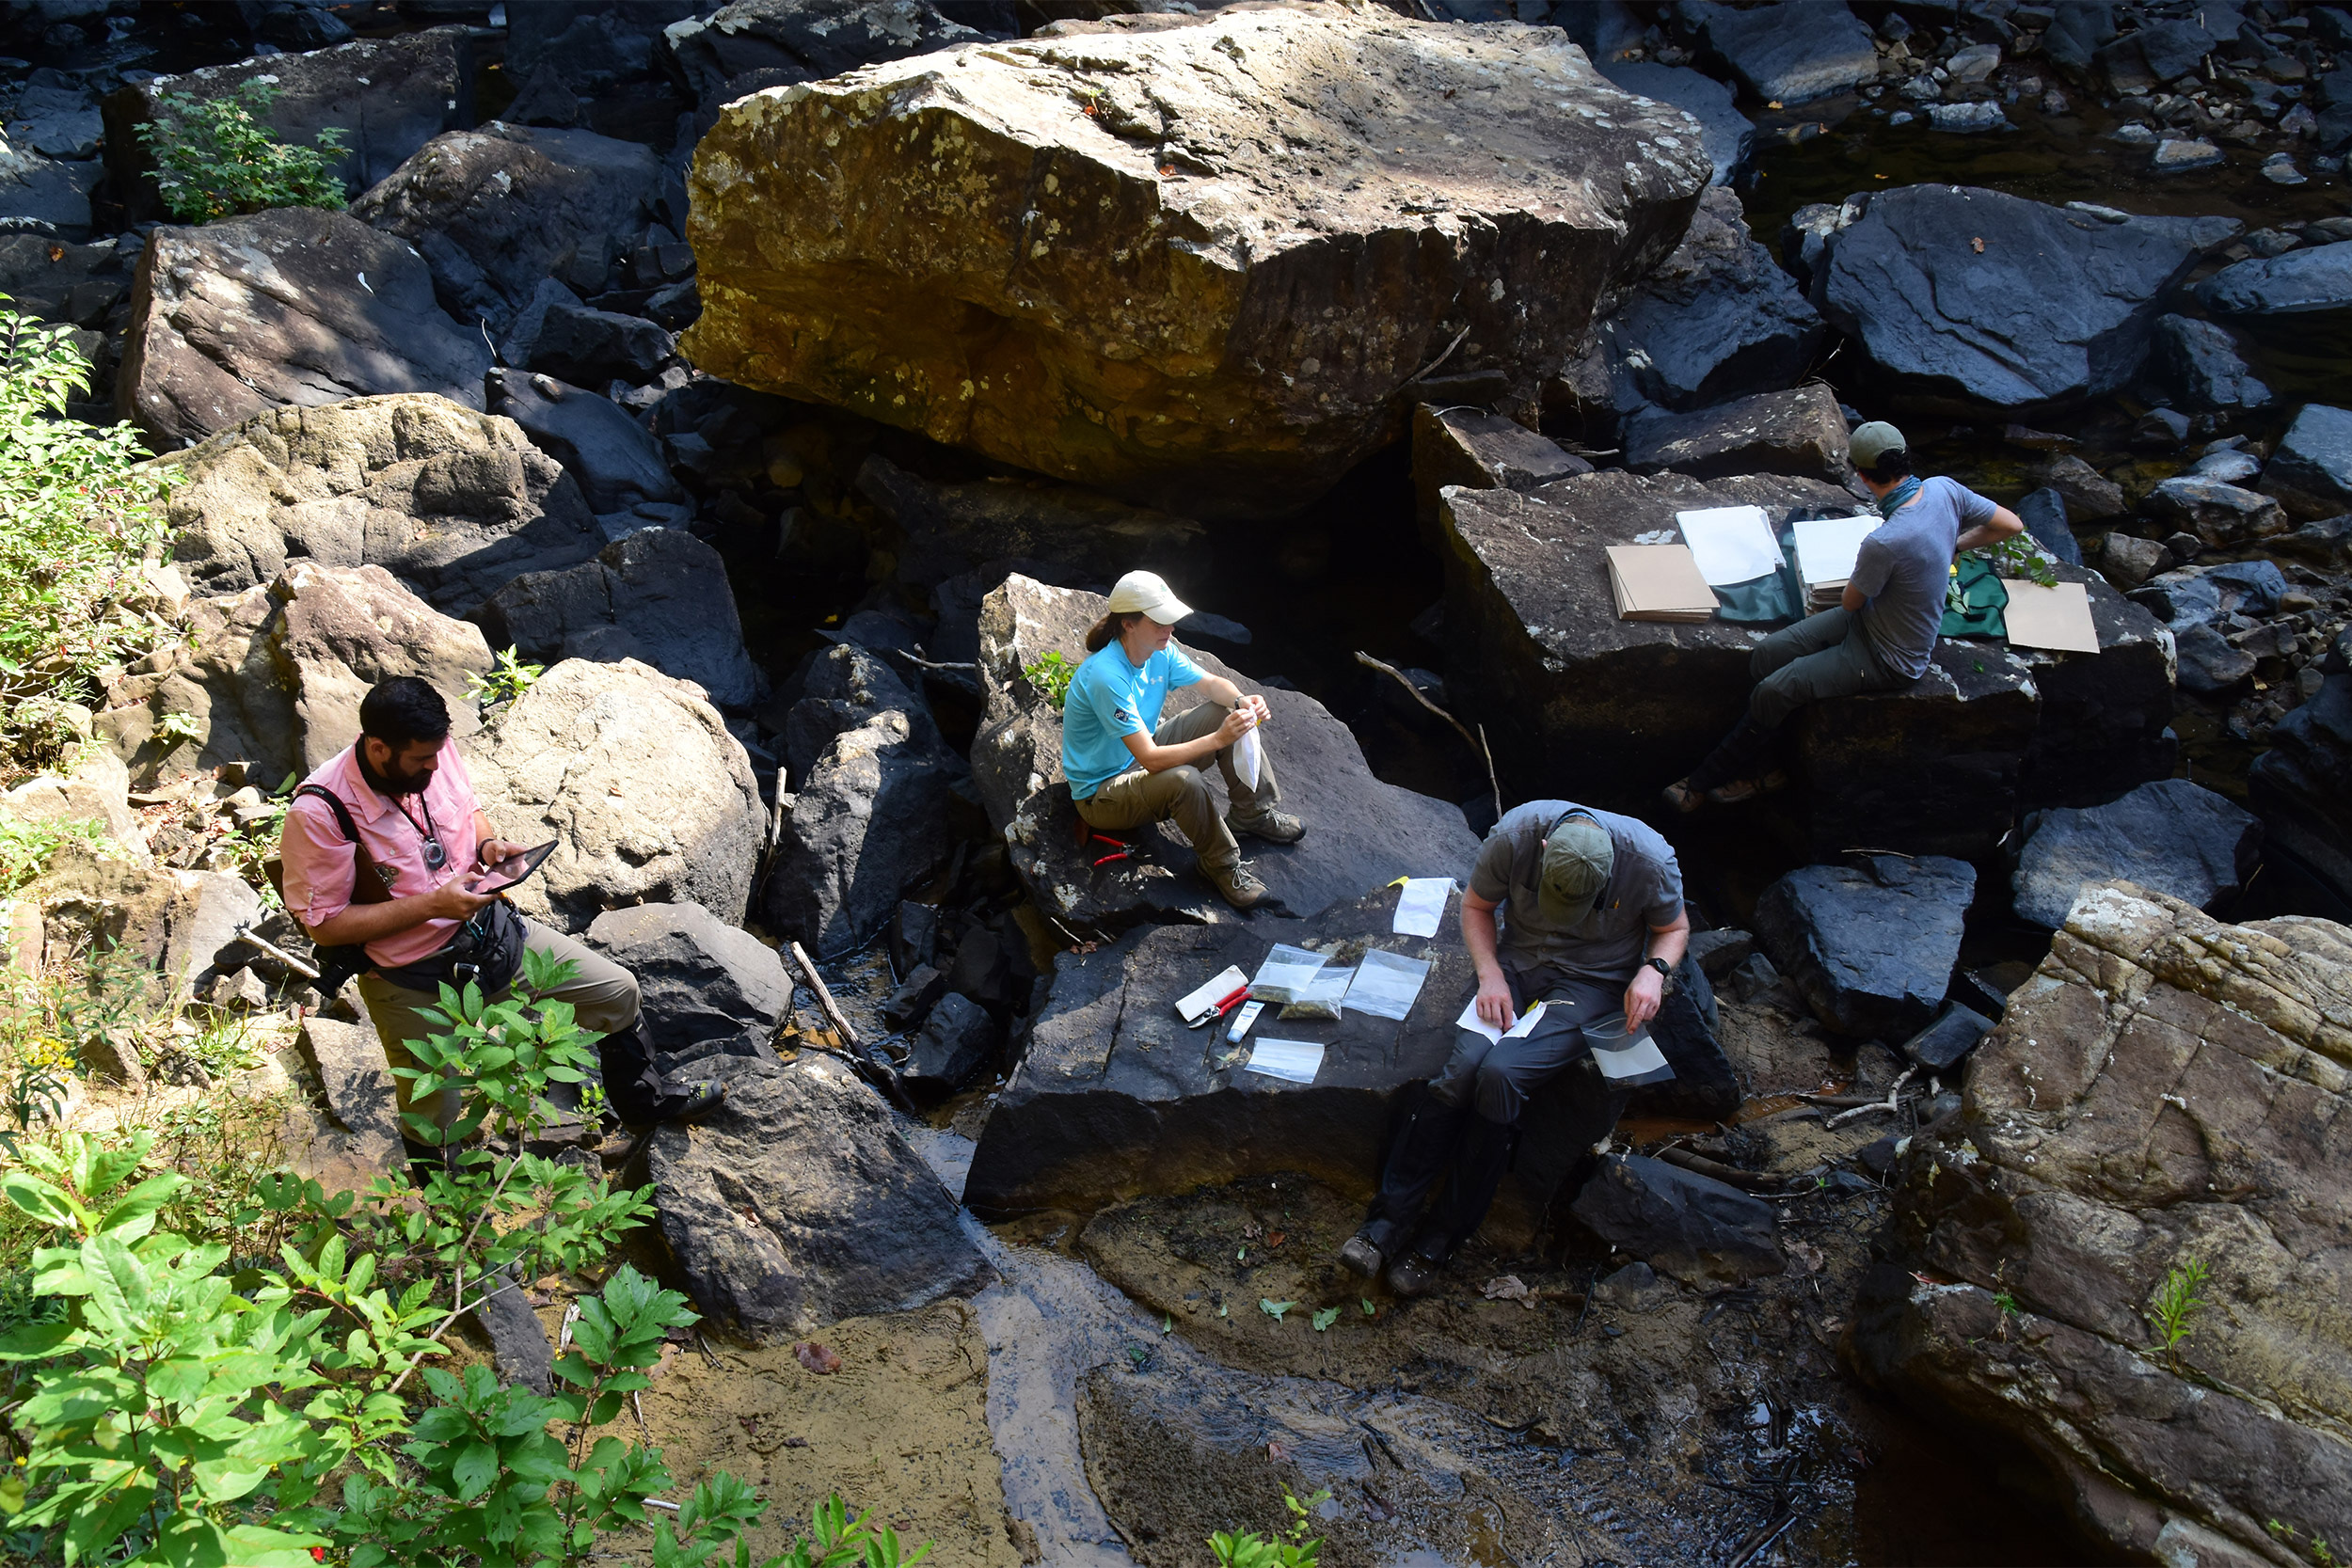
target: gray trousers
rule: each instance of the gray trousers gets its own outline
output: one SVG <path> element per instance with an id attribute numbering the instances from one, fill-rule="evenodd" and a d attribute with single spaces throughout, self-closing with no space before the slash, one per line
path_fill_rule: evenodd
<path id="1" fill-rule="evenodd" d="M 1538 987 L 1539 998 L 1526 997 L 1527 983 L 1506 970 L 1515 1010 L 1523 1012 L 1530 1000 L 1540 999 L 1549 1004 L 1541 1019 L 1526 1037 L 1491 1041 L 1475 1031 L 1461 1030 L 1445 1068 L 1429 1088 L 1433 1098 L 1454 1108 L 1472 1107 L 1487 1122 L 1516 1127 L 1530 1097 L 1590 1050 L 1581 1027 L 1588 1022 L 1622 1011 L 1627 983 L 1582 979 L 1554 980 Z"/>
<path id="2" fill-rule="evenodd" d="M 1772 634 L 1751 653 L 1751 673 L 1755 682 L 1749 710 L 1756 725 L 1768 732 L 1776 729 L 1800 707 L 1832 698 L 1902 686 L 1907 681 L 1883 666 L 1858 615 L 1835 607 Z"/>

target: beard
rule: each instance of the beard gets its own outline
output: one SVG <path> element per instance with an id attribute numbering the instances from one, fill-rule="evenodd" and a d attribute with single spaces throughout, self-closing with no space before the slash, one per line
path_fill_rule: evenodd
<path id="1" fill-rule="evenodd" d="M 434 769 L 428 768 L 411 772 L 399 771 L 396 761 L 392 771 L 380 771 L 369 761 L 363 747 L 355 752 L 355 757 L 364 781 L 373 789 L 382 794 L 399 797 L 412 796 L 421 792 L 431 781 Z"/>

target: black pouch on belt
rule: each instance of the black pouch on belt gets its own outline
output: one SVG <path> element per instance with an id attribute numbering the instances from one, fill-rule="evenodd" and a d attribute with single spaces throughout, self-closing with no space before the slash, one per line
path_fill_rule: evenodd
<path id="1" fill-rule="evenodd" d="M 444 982 L 461 990 L 469 983 L 478 984 L 485 996 L 494 995 L 508 985 L 519 970 L 528 938 L 524 921 L 506 899 L 491 901 L 460 927 L 441 949 L 409 965 L 377 971 L 383 980 L 405 989 L 436 994 Z"/>

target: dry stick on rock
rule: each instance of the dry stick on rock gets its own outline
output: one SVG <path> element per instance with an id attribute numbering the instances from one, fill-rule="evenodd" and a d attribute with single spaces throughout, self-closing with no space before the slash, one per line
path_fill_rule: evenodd
<path id="1" fill-rule="evenodd" d="M 1900 1109 L 1900 1090 L 1917 1069 L 1915 1066 L 1907 1069 L 1898 1077 L 1884 1101 L 1868 1102 L 1842 1112 L 1828 1118 L 1826 1126 L 1835 1128 L 1848 1121 L 1874 1112 L 1895 1113 Z"/>
<path id="2" fill-rule="evenodd" d="M 898 1106 L 911 1116 L 919 1115 L 895 1073 L 867 1056 L 858 1035 L 837 1005 L 812 958 L 796 940 L 789 943 L 790 952 L 816 994 L 821 1009 L 839 1035 L 845 1048 L 842 1053 L 862 1077 L 881 1085 Z"/>
<path id="3" fill-rule="evenodd" d="M 233 940 L 246 943 L 276 958 L 296 974 L 314 981 L 321 978 L 320 971 L 256 935 L 249 927 L 241 925 L 236 928 Z"/>
<path id="4" fill-rule="evenodd" d="M 1486 741 L 1482 722 L 1475 736 L 1455 718 L 1428 700 L 1401 671 L 1359 649 L 1354 657 L 1360 664 L 1386 674 L 1396 681 L 1418 704 L 1454 727 L 1466 741 L 1476 745 L 1482 753 L 1488 774 L 1498 818 L 1502 815 L 1502 798 L 1490 751 Z"/>
<path id="5" fill-rule="evenodd" d="M 1467 338 L 1471 328 L 1466 325 L 1442 352 L 1406 379 L 1403 386 L 1409 387 L 1428 376 L 1446 361 Z M 1434 15 L 1429 19 L 1436 20 Z"/>

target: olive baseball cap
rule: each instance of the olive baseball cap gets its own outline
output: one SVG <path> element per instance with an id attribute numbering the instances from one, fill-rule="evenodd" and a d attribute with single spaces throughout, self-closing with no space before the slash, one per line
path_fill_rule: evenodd
<path id="1" fill-rule="evenodd" d="M 1858 426 L 1850 436 L 1850 459 L 1855 469 L 1866 471 L 1875 467 L 1883 456 L 1888 452 L 1907 450 L 1907 442 L 1902 433 L 1890 422 L 1873 420 Z"/>
<path id="2" fill-rule="evenodd" d="M 1551 828 L 1545 840 L 1538 893 L 1538 909 L 1543 920 L 1555 926 L 1576 925 L 1587 917 L 1606 888 L 1613 864 L 1613 844 L 1607 831 L 1592 816 L 1570 813 Z"/>

